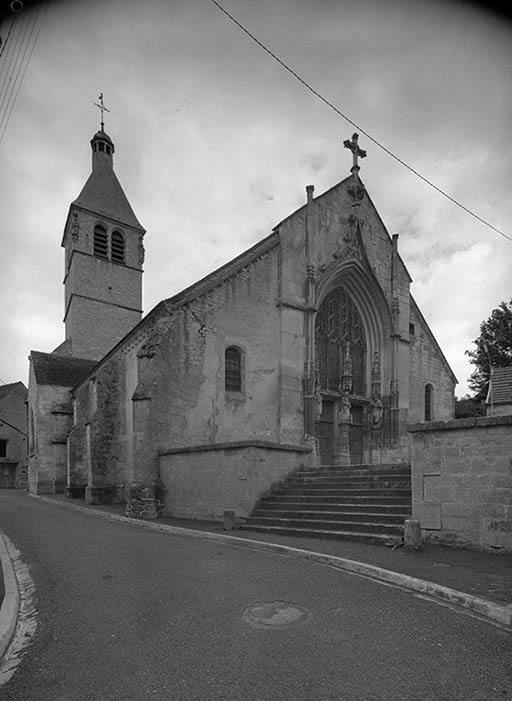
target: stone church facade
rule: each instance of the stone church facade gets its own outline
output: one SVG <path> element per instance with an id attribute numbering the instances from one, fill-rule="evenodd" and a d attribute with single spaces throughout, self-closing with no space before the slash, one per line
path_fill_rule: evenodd
<path id="1" fill-rule="evenodd" d="M 93 171 L 78 199 L 71 206 L 63 237 L 66 259 L 66 341 L 51 354 L 32 352 L 29 397 L 32 444 L 28 476 L 31 491 L 66 491 L 70 497 L 84 494 L 89 503 L 127 500 L 134 488 L 162 498 L 164 512 L 177 516 L 220 519 L 226 509 L 246 518 L 258 498 L 301 466 L 395 463 L 409 461 L 408 423 L 453 418 L 455 378 L 410 292 L 411 279 L 398 251 L 398 236 L 390 237 L 359 175 L 357 135 L 345 144 L 354 153 L 350 176 L 316 198 L 313 186 L 307 186 L 304 205 L 273 228 L 271 234 L 222 267 L 172 298 L 164 299 L 142 319 L 140 308 L 144 233 L 112 170 L 113 141 L 101 130 L 93 139 Z M 47 415 L 59 407 L 67 412 L 59 430 L 65 441 L 65 459 L 58 469 L 40 457 L 55 438 Z M 42 368 L 53 363 L 57 375 L 49 385 Z M 66 379 L 59 385 L 58 363 L 77 372 L 62 372 Z"/>

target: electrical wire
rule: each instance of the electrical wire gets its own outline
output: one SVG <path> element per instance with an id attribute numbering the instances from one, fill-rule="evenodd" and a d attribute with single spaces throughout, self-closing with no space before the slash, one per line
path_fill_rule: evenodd
<path id="1" fill-rule="evenodd" d="M 20 90 L 37 41 L 47 12 L 47 5 L 46 2 L 38 14 L 35 12 L 27 13 L 30 15 L 26 25 L 21 43 L 18 47 L 16 40 L 15 42 L 4 78 L 4 82 L 0 88 L 0 97 L 3 90 L 4 93 L 0 103 L 0 144 L 4 136 Z M 14 56 L 14 66 L 8 79 L 9 71 L 12 66 L 12 60 Z M 28 33 L 28 39 L 22 49 L 22 46 Z M 17 41 L 20 35 L 21 29 L 16 38 Z M 2 110 L 5 103 L 5 108 L 2 116 Z M 18 62 L 19 57 L 22 52 L 21 60 Z M 30 21 L 33 19 L 32 25 L 30 27 Z M 14 23 L 14 20 L 12 21 L 11 29 Z M 7 39 L 3 48 L 7 45 Z"/>
<path id="2" fill-rule="evenodd" d="M 420 179 L 454 204 L 486 226 L 493 230 L 508 241 L 512 242 L 512 237 L 508 235 L 493 225 L 488 222 L 440 188 L 395 154 L 345 114 L 313 87 L 247 29 L 216 0 L 210 0 L 220 11 L 264 51 L 269 55 L 308 90 L 331 109 L 353 126 L 361 133 L 391 157 Z"/>

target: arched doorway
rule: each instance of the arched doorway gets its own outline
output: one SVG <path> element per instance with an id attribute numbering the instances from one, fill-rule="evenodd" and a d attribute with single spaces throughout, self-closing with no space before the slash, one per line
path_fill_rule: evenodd
<path id="1" fill-rule="evenodd" d="M 315 355 L 318 371 L 319 390 L 322 396 L 322 412 L 317 421 L 316 430 L 322 464 L 331 464 L 335 459 L 339 428 L 338 417 L 342 395 L 342 383 L 344 375 L 349 371 L 350 377 L 348 389 L 351 406 L 350 424 L 347 426 L 350 455 L 350 463 L 361 463 L 363 451 L 363 427 L 367 388 L 367 343 L 365 330 L 361 316 L 352 298 L 343 286 L 338 286 L 327 295 L 321 304 L 315 320 Z"/>

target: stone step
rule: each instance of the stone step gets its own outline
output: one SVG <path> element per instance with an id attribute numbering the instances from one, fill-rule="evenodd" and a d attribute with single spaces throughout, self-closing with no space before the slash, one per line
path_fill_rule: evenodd
<path id="1" fill-rule="evenodd" d="M 376 533 L 359 533 L 351 531 L 315 529 L 307 527 L 296 528 L 281 526 L 255 525 L 240 525 L 238 529 L 243 530 L 282 535 L 291 535 L 297 537 L 308 537 L 330 539 L 335 539 L 345 541 L 359 542 L 367 544 L 390 545 L 388 546 L 401 544 L 402 535 L 387 535 Z"/>
<path id="2" fill-rule="evenodd" d="M 372 505 L 395 506 L 411 505 L 411 501 L 410 496 L 401 497 L 393 496 L 360 496 L 347 498 L 342 495 L 329 495 L 315 494 L 311 495 L 291 494 L 281 490 L 279 493 L 274 492 L 264 497 L 265 503 L 282 502 L 294 502 L 306 505 L 313 503 L 338 504 L 351 505 Z"/>
<path id="3" fill-rule="evenodd" d="M 338 521 L 351 522 L 374 523 L 389 525 L 398 524 L 403 526 L 404 522 L 410 515 L 402 511 L 399 513 L 390 513 L 359 511 L 344 511 L 319 509 L 295 510 L 291 509 L 277 510 L 271 510 L 263 508 L 255 508 L 251 514 L 250 519 L 259 518 L 274 518 L 296 520 L 302 521 L 307 520 Z"/>
<path id="4" fill-rule="evenodd" d="M 357 503 L 349 502 L 345 503 L 318 501 L 304 502 L 292 500 L 273 500 L 263 499 L 256 508 L 268 511 L 294 511 L 298 512 L 321 511 L 326 511 L 334 513 L 355 513 L 400 515 L 405 518 L 409 518 L 411 514 L 410 504 L 393 504 L 369 503 Z"/>
<path id="5" fill-rule="evenodd" d="M 309 485 L 303 487 L 295 486 L 280 488 L 274 494 L 281 494 L 285 493 L 293 495 L 313 496 L 317 495 L 330 496 L 338 496 L 350 499 L 357 496 L 396 497 L 411 498 L 411 489 L 397 489 L 387 488 L 383 489 L 363 488 L 356 489 L 332 488 L 313 485 Z"/>
<path id="6" fill-rule="evenodd" d="M 405 464 L 401 465 L 393 466 L 388 465 L 376 466 L 341 467 L 339 466 L 304 469 L 299 470 L 294 474 L 307 476 L 324 475 L 330 475 L 351 476 L 388 474 L 399 475 L 411 475 L 411 470 L 410 465 Z"/>
<path id="7" fill-rule="evenodd" d="M 401 535 L 403 532 L 403 525 L 383 523 L 379 522 L 355 522 L 338 519 L 329 521 L 320 519 L 310 518 L 305 518 L 303 514 L 300 519 L 277 518 L 265 517 L 261 516 L 257 517 L 251 515 L 246 522 L 245 526 L 272 526 L 290 528 L 305 528 L 325 530 L 332 530 L 348 532 L 373 533 L 392 535 Z"/>
<path id="8" fill-rule="evenodd" d="M 314 479 L 310 478 L 300 479 L 294 478 L 287 482 L 287 486 L 292 487 L 311 486 L 315 487 L 334 488 L 345 488 L 349 489 L 358 488 L 364 488 L 407 489 L 411 487 L 411 480 L 403 477 L 399 478 L 394 477 L 370 479 L 366 480 L 362 479 L 357 480 L 349 478 L 344 478 L 340 477 L 335 479 Z"/>

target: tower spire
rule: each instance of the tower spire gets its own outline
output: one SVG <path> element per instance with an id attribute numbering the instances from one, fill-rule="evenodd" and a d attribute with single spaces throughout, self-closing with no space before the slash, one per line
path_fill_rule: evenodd
<path id="1" fill-rule="evenodd" d="M 100 123 L 101 127 L 101 131 L 104 131 L 104 112 L 110 112 L 110 110 L 104 106 L 103 99 L 103 93 L 100 93 L 99 98 L 100 104 L 96 103 L 93 104 L 97 107 L 98 107 L 101 113 L 101 119 Z"/>

